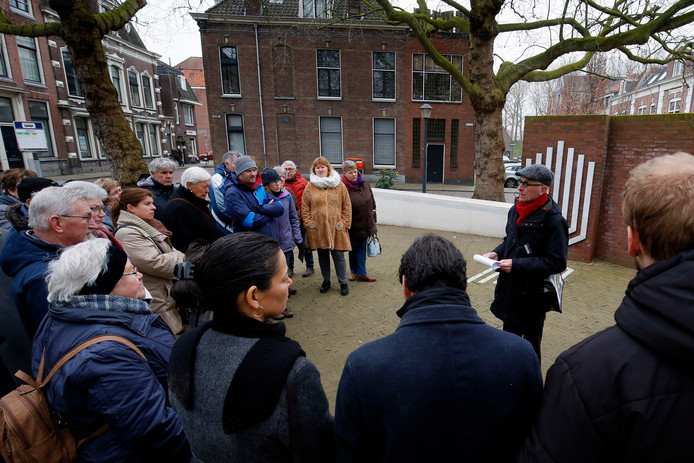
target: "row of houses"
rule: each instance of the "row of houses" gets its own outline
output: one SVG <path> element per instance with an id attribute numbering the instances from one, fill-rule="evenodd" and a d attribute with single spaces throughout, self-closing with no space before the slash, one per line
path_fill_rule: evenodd
<path id="1" fill-rule="evenodd" d="M 31 168 L 45 176 L 108 171 L 106 156 L 93 132 L 91 118 L 85 107 L 85 101 L 77 79 L 70 54 L 65 44 L 55 37 L 32 38 L 8 35 L 1 35 L 0 52 L 0 163 L 2 168 Z M 173 67 L 159 61 L 160 56 L 146 48 L 134 27 L 127 25 L 121 30 L 107 35 L 103 42 L 111 80 L 118 93 L 121 108 L 141 143 L 144 159 L 170 155 L 175 150 L 196 155 L 205 145 L 206 128 L 197 123 L 201 113 L 205 113 L 194 89 L 187 81 L 182 67 L 190 65 L 195 73 L 196 60 L 190 60 Z M 59 20 L 56 13 L 39 0 L 10 0 L 6 14 L 13 24 L 38 24 Z M 15 121 L 43 122 L 46 132 L 47 151 L 21 151 L 14 130 Z M 100 8 L 104 11 L 115 8 L 118 3 L 113 0 L 100 0 Z"/>

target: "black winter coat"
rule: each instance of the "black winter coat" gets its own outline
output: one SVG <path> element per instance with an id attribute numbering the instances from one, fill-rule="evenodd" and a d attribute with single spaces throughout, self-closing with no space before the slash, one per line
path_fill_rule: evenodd
<path id="1" fill-rule="evenodd" d="M 543 297 L 544 277 L 561 272 L 566 268 L 568 251 L 568 225 L 556 203 L 548 196 L 548 202 L 540 209 L 531 214 L 521 225 L 517 226 L 518 215 L 515 204 L 509 211 L 504 241 L 495 249 L 499 259 L 513 259 L 511 273 L 500 272 L 491 309 L 492 313 L 505 322 L 513 317 L 517 320 L 532 318 L 545 312 Z"/>
<path id="2" fill-rule="evenodd" d="M 352 222 L 349 231 L 350 238 L 365 238 L 377 234 L 376 219 L 376 205 L 372 190 L 368 182 L 365 179 L 360 185 L 355 188 L 347 188 L 349 194 L 352 207 Z"/>
<path id="3" fill-rule="evenodd" d="M 196 196 L 189 190 L 182 186 L 175 188 L 165 210 L 163 222 L 172 233 L 171 241 L 174 247 L 183 253 L 194 240 L 202 240 L 211 243 L 223 235 L 218 229 L 209 209 L 209 202 Z"/>
<path id="4" fill-rule="evenodd" d="M 630 283 L 623 300 L 615 315 L 616 325 L 588 338 L 560 355 L 547 374 L 542 404 L 531 435 L 519 457 L 520 462 L 610 462 L 694 462 L 694 297 L 694 249 L 644 268 Z"/>

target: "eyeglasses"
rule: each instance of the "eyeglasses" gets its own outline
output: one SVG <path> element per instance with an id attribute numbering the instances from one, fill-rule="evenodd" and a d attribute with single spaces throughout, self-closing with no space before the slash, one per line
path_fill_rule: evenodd
<path id="1" fill-rule="evenodd" d="M 59 217 L 68 218 L 76 218 L 85 220 L 87 222 L 91 222 L 89 221 L 93 220 L 93 216 L 90 212 L 90 214 L 84 216 L 64 215 L 59 215 Z"/>
<path id="2" fill-rule="evenodd" d="M 92 212 L 92 214 L 98 216 L 99 214 L 104 212 L 104 210 L 103 206 L 93 206 L 95 207 L 90 207 L 90 209 Z"/>
<path id="3" fill-rule="evenodd" d="M 133 264 L 131 264 L 133 269 L 133 271 L 125 273 L 123 273 L 122 277 L 133 275 L 136 275 L 138 272 L 137 267 Z"/>
<path id="4" fill-rule="evenodd" d="M 529 187 L 530 186 L 544 186 L 544 184 L 540 183 L 530 183 L 526 181 L 519 181 L 519 184 L 517 185 L 521 186 L 521 185 L 525 188 Z"/>

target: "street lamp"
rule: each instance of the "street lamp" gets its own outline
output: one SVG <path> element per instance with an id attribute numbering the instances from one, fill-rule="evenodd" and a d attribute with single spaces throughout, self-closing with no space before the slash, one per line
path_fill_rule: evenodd
<path id="1" fill-rule="evenodd" d="M 427 175 L 427 166 L 428 136 L 428 121 L 431 115 L 433 109 L 431 105 L 425 103 L 419 108 L 421 115 L 425 122 L 424 133 L 423 163 L 422 193 L 426 193 Z"/>

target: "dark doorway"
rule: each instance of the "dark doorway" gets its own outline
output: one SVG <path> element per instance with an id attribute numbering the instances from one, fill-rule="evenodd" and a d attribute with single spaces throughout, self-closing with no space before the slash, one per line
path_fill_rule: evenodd
<path id="1" fill-rule="evenodd" d="M 443 184 L 444 153 L 444 145 L 434 145 L 428 144 L 427 161 L 427 183 L 437 184 Z"/>
<path id="2" fill-rule="evenodd" d="M 19 149 L 13 126 L 2 126 L 0 128 L 6 153 L 9 168 L 24 168 L 24 162 L 21 151 Z"/>

